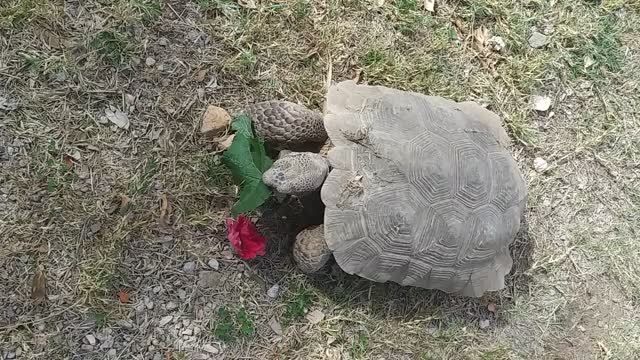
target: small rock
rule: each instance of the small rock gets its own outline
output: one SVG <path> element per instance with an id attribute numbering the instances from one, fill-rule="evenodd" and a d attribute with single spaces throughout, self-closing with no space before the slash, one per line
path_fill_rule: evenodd
<path id="1" fill-rule="evenodd" d="M 167 46 L 168 44 L 168 40 L 165 38 L 163 37 L 159 39 L 158 44 L 161 46 Z"/>
<path id="2" fill-rule="evenodd" d="M 147 300 L 146 299 L 145 304 L 146 308 L 150 310 L 154 308 L 154 304 L 153 301 Z"/>
<path id="3" fill-rule="evenodd" d="M 207 263 L 207 265 L 211 268 L 215 270 L 218 270 L 219 268 L 219 262 L 215 259 L 210 259 Z"/>
<path id="4" fill-rule="evenodd" d="M 552 102 L 551 98 L 547 96 L 540 96 L 536 95 L 533 99 L 533 104 L 536 111 L 544 112 L 548 110 L 551 106 Z"/>
<path id="5" fill-rule="evenodd" d="M 135 96 L 131 94 L 126 94 L 125 97 L 125 102 L 129 105 L 134 105 L 135 101 Z"/>
<path id="6" fill-rule="evenodd" d="M 85 337 L 89 344 L 93 346 L 94 345 L 96 344 L 96 339 L 93 335 L 89 334 L 85 336 Z"/>
<path id="7" fill-rule="evenodd" d="M 113 347 L 114 342 L 113 338 L 109 337 L 100 345 L 100 349 L 109 349 Z"/>
<path id="8" fill-rule="evenodd" d="M 490 321 L 491 320 L 485 319 L 479 321 L 479 326 L 481 329 L 485 329 L 489 327 L 490 325 Z"/>
<path id="9" fill-rule="evenodd" d="M 117 353 L 116 349 L 111 349 L 107 352 L 107 356 L 113 358 L 117 356 Z"/>
<path id="10" fill-rule="evenodd" d="M 159 326 L 163 327 L 164 326 L 165 326 L 173 320 L 173 316 L 169 315 L 168 316 L 164 316 L 159 322 Z"/>
<path id="11" fill-rule="evenodd" d="M 221 282 L 222 277 L 220 273 L 215 272 L 211 271 L 204 272 L 200 272 L 199 277 L 198 286 L 205 288 L 215 288 L 219 286 Z"/>
<path id="12" fill-rule="evenodd" d="M 547 45 L 549 41 L 547 36 L 541 33 L 537 32 L 533 32 L 529 39 L 528 38 L 529 45 L 533 48 L 539 48 L 543 47 Z"/>
<path id="13" fill-rule="evenodd" d="M 134 325 L 130 321 L 126 320 L 120 320 L 116 322 L 118 323 L 117 324 L 122 327 L 129 330 L 133 329 Z"/>
<path id="14" fill-rule="evenodd" d="M 533 163 L 535 171 L 539 173 L 541 173 L 547 170 L 548 170 L 549 166 L 547 162 L 547 161 L 540 157 L 536 157 L 538 158 L 535 158 Z"/>
<path id="15" fill-rule="evenodd" d="M 193 330 L 191 329 L 184 329 L 186 330 L 182 331 L 181 335 L 186 336 L 192 336 L 193 334 Z"/>
<path id="16" fill-rule="evenodd" d="M 318 310 L 314 310 L 306 315 L 306 319 L 312 324 L 317 324 L 319 323 L 324 319 L 325 315 L 322 311 Z"/>
<path id="17" fill-rule="evenodd" d="M 492 51 L 497 52 L 501 52 L 506 46 L 505 42 L 502 37 L 498 36 L 492 36 L 487 42 L 487 44 Z"/>
<path id="18" fill-rule="evenodd" d="M 21 347 L 17 347 L 15 350 L 15 353 L 16 357 L 20 357 L 22 354 L 22 349 Z"/>
<path id="19" fill-rule="evenodd" d="M 188 262 L 183 265 L 183 271 L 186 272 L 191 273 L 195 271 L 197 267 L 197 265 L 196 263 L 192 261 L 193 262 Z"/>
<path id="20" fill-rule="evenodd" d="M 8 352 L 6 355 L 6 359 L 14 359 L 16 356 L 15 352 Z"/>
<path id="21" fill-rule="evenodd" d="M 155 59 L 151 57 L 147 57 L 146 61 L 145 62 L 146 65 L 148 66 L 152 66 L 156 64 L 156 60 Z"/>
<path id="22" fill-rule="evenodd" d="M 193 335 L 197 336 L 198 335 L 201 333 L 202 329 L 198 326 L 194 326 L 193 331 Z"/>
<path id="23" fill-rule="evenodd" d="M 190 325 L 191 321 L 188 319 L 184 319 L 183 318 L 182 323 L 184 327 L 188 327 Z"/>
<path id="24" fill-rule="evenodd" d="M 148 351 L 149 352 L 154 352 L 155 350 L 155 346 L 151 345 L 150 346 L 149 345 L 147 349 Z"/>
<path id="25" fill-rule="evenodd" d="M 280 288 L 278 284 L 275 284 L 267 290 L 267 296 L 271 298 L 276 298 L 279 294 L 279 292 Z"/>
<path id="26" fill-rule="evenodd" d="M 84 344 L 80 348 L 84 351 L 90 352 L 94 350 L 94 347 L 92 345 Z"/>
<path id="27" fill-rule="evenodd" d="M 180 289 L 177 291 L 178 293 L 179 298 L 184 300 L 187 297 L 186 292 L 184 289 Z"/>
<path id="28" fill-rule="evenodd" d="M 172 311 L 178 308 L 178 304 L 177 304 L 174 302 L 170 301 L 165 305 L 165 309 L 169 311 Z"/>
<path id="29" fill-rule="evenodd" d="M 275 317 L 272 317 L 269 321 L 269 323 L 268 323 L 271 329 L 278 335 L 282 335 L 283 333 L 281 325 Z"/>
<path id="30" fill-rule="evenodd" d="M 215 135 L 221 133 L 226 129 L 230 122 L 231 118 L 228 112 L 224 109 L 216 106 L 210 105 L 204 113 L 200 131 L 202 134 Z"/>
<path id="31" fill-rule="evenodd" d="M 153 292 L 156 294 L 160 293 L 162 291 L 162 287 L 158 285 L 159 286 L 155 286 L 153 289 Z"/>
<path id="32" fill-rule="evenodd" d="M 213 345 L 207 344 L 203 346 L 202 350 L 208 353 L 213 354 L 218 354 L 219 352 L 219 350 L 215 347 Z"/>

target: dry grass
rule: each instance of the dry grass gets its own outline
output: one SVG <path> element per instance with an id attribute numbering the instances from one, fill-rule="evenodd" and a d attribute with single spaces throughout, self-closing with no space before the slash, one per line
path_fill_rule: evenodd
<path id="1" fill-rule="evenodd" d="M 21 358 L 104 358 L 108 349 L 81 350 L 85 334 L 110 331 L 120 358 L 198 359 L 202 343 L 220 347 L 219 358 L 294 359 L 631 359 L 640 357 L 640 241 L 640 113 L 640 50 L 638 5 L 615 0 L 599 6 L 589 1 L 439 1 L 436 15 L 425 12 L 417 0 L 388 0 L 379 9 L 371 2 L 354 0 L 258 2 L 254 10 L 229 0 L 132 0 L 76 1 L 8 0 L 0 3 L 0 97 L 18 101 L 18 109 L 0 112 L 0 354 L 21 350 Z M 258 214 L 260 229 L 270 238 L 269 256 L 246 264 L 233 257 L 227 245 L 223 221 L 235 196 L 214 144 L 198 135 L 199 118 L 208 103 L 234 111 L 251 102 L 280 97 L 321 109 L 326 71 L 331 63 L 334 81 L 359 76 L 360 81 L 483 103 L 501 116 L 514 141 L 514 153 L 531 189 L 525 229 L 512 249 L 517 263 L 504 290 L 477 300 L 455 297 L 438 292 L 372 283 L 336 271 L 315 277 L 302 276 L 291 263 L 289 237 L 299 218 L 274 203 Z M 473 48 L 472 31 L 482 25 L 506 41 L 505 53 L 487 58 Z M 31 280 L 39 264 L 46 269 L 48 299 L 43 306 L 29 303 Z M 196 323 L 204 330 L 192 339 L 170 330 L 156 331 L 158 320 L 170 313 L 176 319 L 165 328 L 176 329 L 182 318 Z M 98 123 L 109 105 L 128 112 L 131 123 L 129 131 Z M 166 193 L 173 208 L 170 232 L 158 226 L 159 198 Z M 215 286 L 204 286 L 200 279 L 211 257 L 221 262 Z M 531 96 L 546 94 L 555 100 L 551 114 L 532 111 Z M 533 50 L 526 42 L 533 28 L 550 34 L 548 47 Z M 544 157 L 552 167 L 542 175 L 532 170 L 533 158 Z M 321 309 L 326 318 L 310 326 L 303 313 Z M 283 288 L 278 299 L 269 298 L 265 291 L 276 282 Z M 130 295 L 131 304 L 119 304 L 115 294 L 122 289 Z M 285 333 L 278 337 L 268 324 L 275 317 Z M 199 263 L 196 273 L 182 271 L 187 260 Z M 121 194 L 131 199 L 128 207 L 119 208 Z M 490 320 L 490 327 L 480 330 L 479 320 Z M 497 305 L 495 313 L 487 310 L 489 302 Z M 202 82 L 195 74 L 207 70 Z"/>

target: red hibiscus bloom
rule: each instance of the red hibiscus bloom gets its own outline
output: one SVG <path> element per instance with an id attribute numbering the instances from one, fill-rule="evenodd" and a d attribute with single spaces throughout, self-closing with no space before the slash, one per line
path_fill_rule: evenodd
<path id="1" fill-rule="evenodd" d="M 266 240 L 256 229 L 254 224 L 244 216 L 240 215 L 236 221 L 232 219 L 227 219 L 226 224 L 227 224 L 228 238 L 238 255 L 245 260 L 250 260 L 254 258 L 258 255 L 265 255 L 265 250 Z"/>

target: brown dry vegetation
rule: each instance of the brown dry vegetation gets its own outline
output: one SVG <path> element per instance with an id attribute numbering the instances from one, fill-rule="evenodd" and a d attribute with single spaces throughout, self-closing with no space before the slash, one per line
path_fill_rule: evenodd
<path id="1" fill-rule="evenodd" d="M 438 1 L 436 14 L 427 13 L 416 0 L 358 1 L 259 1 L 203 0 L 100 0 L 90 1 L 2 0 L 0 12 L 0 356 L 52 359 L 83 358 L 208 359 L 640 359 L 640 94 L 640 8 L 637 1 L 514 1 L 496 0 Z M 269 241 L 268 256 L 246 263 L 236 259 L 226 243 L 224 222 L 235 195 L 214 143 L 198 134 L 199 121 L 207 103 L 234 111 L 251 102 L 279 97 L 321 110 L 327 70 L 331 64 L 334 81 L 360 76 L 361 81 L 485 104 L 501 116 L 514 141 L 513 151 L 528 182 L 530 194 L 524 229 L 513 246 L 515 265 L 505 290 L 475 300 L 437 292 L 373 283 L 335 271 L 313 277 L 302 276 L 292 264 L 288 234 L 310 214 L 297 217 L 274 201 L 254 215 Z M 506 41 L 506 51 L 489 59 L 473 47 L 472 31 L 483 25 Z M 110 105 L 127 113 L 132 124 L 127 131 L 99 121 Z M 32 280 L 38 268 L 45 271 L 47 296 L 42 304 L 32 305 L 30 298 Z M 172 207 L 170 232 L 157 226 L 161 194 L 166 194 Z M 555 101 L 550 113 L 536 113 L 530 102 L 535 94 L 549 95 Z M 550 35 L 547 47 L 533 50 L 526 42 L 534 28 Z M 534 158 L 543 157 L 551 167 L 542 174 L 533 170 Z M 303 313 L 318 310 L 326 315 L 318 324 L 310 324 Z M 281 288 L 278 298 L 267 297 L 267 289 L 277 283 Z M 217 258 L 221 268 L 213 273 L 205 263 Z M 127 291 L 129 304 L 118 303 L 117 292 Z M 269 322 L 280 322 L 284 334 L 276 335 Z M 96 346 L 87 346 L 87 334 L 98 336 Z M 202 350 L 206 343 L 220 350 L 214 355 Z M 184 263 L 196 261 L 196 271 L 185 271 Z M 480 321 L 490 320 L 488 328 L 480 329 Z M 171 314 L 171 320 L 162 326 L 158 322 Z M 122 208 L 121 194 L 131 200 Z"/>

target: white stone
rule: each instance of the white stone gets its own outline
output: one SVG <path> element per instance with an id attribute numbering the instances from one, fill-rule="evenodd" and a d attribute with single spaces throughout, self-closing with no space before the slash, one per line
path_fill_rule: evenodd
<path id="1" fill-rule="evenodd" d="M 541 173 L 547 170 L 548 170 L 549 166 L 547 162 L 547 161 L 540 157 L 536 157 L 538 158 L 535 158 L 533 163 L 535 171 L 539 173 Z"/>
<path id="2" fill-rule="evenodd" d="M 173 316 L 169 315 L 164 317 L 159 321 L 159 325 L 161 326 L 165 326 L 166 325 L 173 320 Z"/>
<path id="3" fill-rule="evenodd" d="M 85 337 L 89 344 L 93 346 L 94 345 L 96 344 L 96 339 L 93 335 L 89 334 L 85 336 Z"/>
<path id="4" fill-rule="evenodd" d="M 219 350 L 215 347 L 213 345 L 207 344 L 203 346 L 202 350 L 211 354 L 218 354 L 219 352 Z"/>
<path id="5" fill-rule="evenodd" d="M 270 298 L 275 298 L 278 296 L 280 287 L 279 286 L 278 284 L 274 284 L 273 286 L 268 289 L 267 294 Z"/>
<path id="6" fill-rule="evenodd" d="M 207 263 L 207 265 L 211 268 L 215 270 L 218 270 L 219 268 L 219 262 L 215 259 L 210 259 Z"/>
<path id="7" fill-rule="evenodd" d="M 552 105 L 552 101 L 550 97 L 546 96 L 542 96 L 536 95 L 533 99 L 533 104 L 536 111 L 544 112 L 548 110 L 551 106 Z"/>

